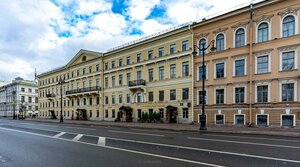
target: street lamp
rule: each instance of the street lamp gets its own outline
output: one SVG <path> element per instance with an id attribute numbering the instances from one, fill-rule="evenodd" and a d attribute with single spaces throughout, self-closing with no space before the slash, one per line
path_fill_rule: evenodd
<path id="1" fill-rule="evenodd" d="M 13 119 L 16 119 L 15 112 L 15 101 L 16 91 L 12 91 L 13 99 Z"/>
<path id="2" fill-rule="evenodd" d="M 60 118 L 60 123 L 63 123 L 63 117 L 62 113 L 63 109 L 62 103 L 63 95 L 62 91 L 62 87 L 65 82 L 61 77 L 58 84 L 60 84 L 60 89 L 61 99 L 60 106 L 61 104 Z"/>
<path id="3" fill-rule="evenodd" d="M 196 50 L 196 48 L 200 50 L 198 51 L 202 51 L 202 83 L 202 114 L 200 116 L 200 126 L 199 130 L 207 130 L 206 126 L 206 122 L 205 107 L 204 100 L 205 102 L 205 73 L 204 75 L 205 69 L 205 63 L 204 61 L 205 51 L 212 45 L 211 49 L 210 49 L 212 52 L 216 50 L 216 47 L 214 45 L 215 40 L 212 40 L 207 47 L 205 47 L 205 43 L 202 43 L 202 48 L 200 48 L 196 45 L 194 45 L 194 49 L 192 53 L 193 56 L 196 56 L 198 54 Z"/>

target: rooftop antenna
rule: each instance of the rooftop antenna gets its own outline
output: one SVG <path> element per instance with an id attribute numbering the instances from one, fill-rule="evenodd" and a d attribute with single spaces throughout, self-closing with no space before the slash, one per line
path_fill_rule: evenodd
<path id="1" fill-rule="evenodd" d="M 37 80 L 37 72 L 35 67 L 35 80 Z"/>

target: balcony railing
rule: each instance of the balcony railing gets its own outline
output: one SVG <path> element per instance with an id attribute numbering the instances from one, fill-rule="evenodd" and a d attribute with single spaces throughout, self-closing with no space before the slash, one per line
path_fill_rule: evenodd
<path id="1" fill-rule="evenodd" d="M 90 92 L 97 91 L 101 91 L 101 87 L 97 86 L 93 87 L 90 87 L 77 89 L 66 91 L 66 95 L 74 94 L 81 93 Z"/>
<path id="2" fill-rule="evenodd" d="M 48 93 L 50 94 L 46 94 L 47 99 L 48 98 L 52 98 L 56 96 L 54 93 Z"/>
<path id="3" fill-rule="evenodd" d="M 142 79 L 139 80 L 129 81 L 129 87 L 141 86 L 145 86 L 146 85 L 146 81 Z"/>

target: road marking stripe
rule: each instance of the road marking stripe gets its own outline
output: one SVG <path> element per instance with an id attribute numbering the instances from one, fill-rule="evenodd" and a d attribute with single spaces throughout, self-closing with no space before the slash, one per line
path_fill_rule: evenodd
<path id="1" fill-rule="evenodd" d="M 105 146 L 106 141 L 105 137 L 99 137 L 98 142 L 97 144 L 103 146 Z"/>
<path id="2" fill-rule="evenodd" d="M 52 137 L 57 138 L 65 134 L 67 132 L 60 132 L 60 133 Z"/>
<path id="3" fill-rule="evenodd" d="M 88 130 L 93 130 L 93 131 L 97 129 L 91 128 L 87 128 L 73 127 L 69 126 L 64 128 L 75 129 Z"/>
<path id="4" fill-rule="evenodd" d="M 195 140 L 213 141 L 217 142 L 221 142 L 232 143 L 241 144 L 254 145 L 267 146 L 272 147 L 276 147 L 287 148 L 300 149 L 300 147 L 296 146 L 279 145 L 270 144 L 258 143 L 249 142 L 233 141 L 227 140 L 211 139 L 201 138 L 187 137 L 188 139 Z"/>
<path id="5" fill-rule="evenodd" d="M 174 132 L 170 131 L 156 130 L 146 130 L 140 129 L 130 128 L 131 130 L 138 131 L 147 132 L 151 132 L 166 133 L 176 134 L 180 134 L 183 132 Z"/>
<path id="6" fill-rule="evenodd" d="M 205 134 L 201 134 L 205 136 L 221 137 L 235 138 L 239 138 L 252 139 L 267 140 L 277 141 L 281 141 L 296 142 L 300 142 L 300 140 L 296 140 L 280 139 L 264 138 L 258 137 L 242 136 L 226 135 L 221 135 Z"/>
<path id="7" fill-rule="evenodd" d="M 78 141 L 83 135 L 82 134 L 78 134 L 77 136 L 72 139 L 72 141 Z"/>
<path id="8" fill-rule="evenodd" d="M 127 152 L 144 155 L 150 156 L 157 157 L 161 158 L 174 160 L 184 162 L 196 164 L 209 166 L 214 167 L 226 167 L 220 165 L 207 163 L 203 162 L 190 160 L 186 159 L 179 158 L 166 156 L 162 155 L 155 154 L 144 152 L 132 150 L 120 148 L 116 147 L 99 145 L 91 143 L 87 143 L 79 141 L 75 141 L 62 138 L 56 138 L 49 136 L 35 133 L 23 131 L 12 129 L 0 127 L 0 129 L 5 130 L 11 131 L 28 134 L 44 137 L 49 138 L 61 140 L 72 142 L 80 143 L 82 144 L 95 146 L 102 147 L 104 148 L 117 150 Z"/>
<path id="9" fill-rule="evenodd" d="M 132 134 L 141 135 L 154 136 L 163 137 L 166 135 L 156 134 L 143 133 L 131 132 L 120 131 L 112 130 L 108 130 L 108 132 L 119 133 Z"/>

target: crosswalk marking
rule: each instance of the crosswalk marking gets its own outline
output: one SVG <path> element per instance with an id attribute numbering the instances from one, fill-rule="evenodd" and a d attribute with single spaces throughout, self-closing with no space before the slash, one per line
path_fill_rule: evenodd
<path id="1" fill-rule="evenodd" d="M 106 137 L 99 137 L 98 141 L 98 145 L 105 146 L 106 139 L 104 138 Z"/>
<path id="2" fill-rule="evenodd" d="M 78 134 L 77 136 L 72 139 L 72 141 L 78 141 L 83 135 L 82 134 Z"/>
<path id="3" fill-rule="evenodd" d="M 65 134 L 67 132 L 60 132 L 60 133 L 52 137 L 57 138 Z"/>

